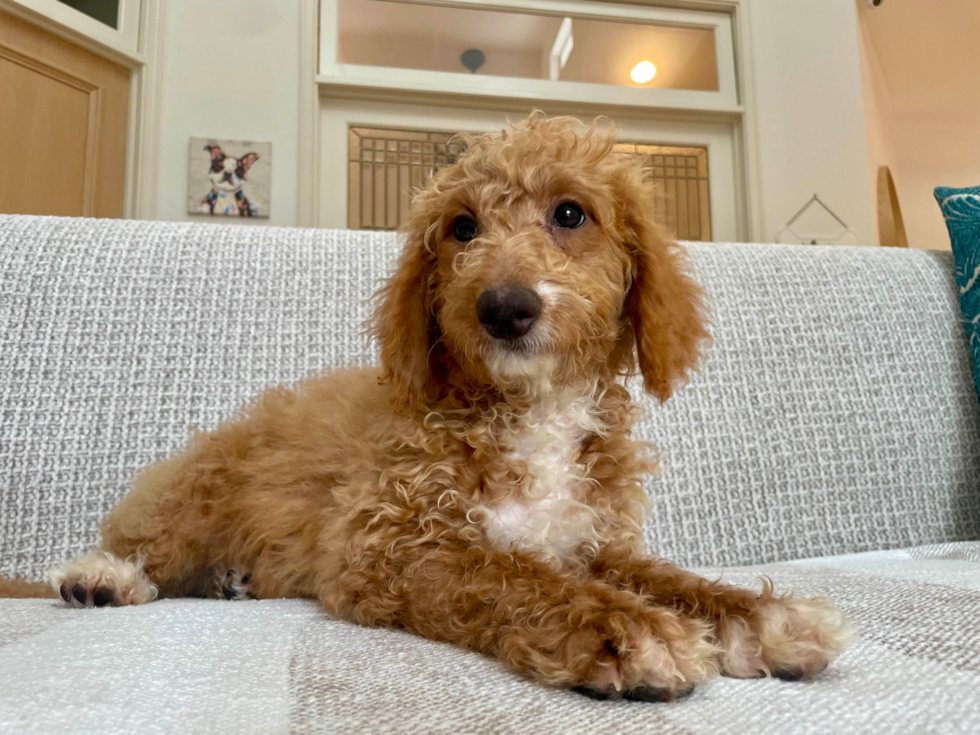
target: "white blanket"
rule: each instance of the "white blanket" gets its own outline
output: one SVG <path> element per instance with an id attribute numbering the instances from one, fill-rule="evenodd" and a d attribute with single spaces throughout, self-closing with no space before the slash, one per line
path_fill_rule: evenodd
<path id="1" fill-rule="evenodd" d="M 684 701 L 663 705 L 628 702 L 596 702 L 567 691 L 550 690 L 507 671 L 495 661 L 402 632 L 368 629 L 330 619 L 314 602 L 295 600 L 234 602 L 171 599 L 136 608 L 73 610 L 49 600 L 0 600 L 0 733 L 239 733 L 243 732 L 524 733 L 872 733 L 980 733 L 980 542 L 725 570 L 725 580 L 753 586 L 762 574 L 770 575 L 778 589 L 833 596 L 862 631 L 859 640 L 827 671 L 812 682 L 713 680 Z"/>

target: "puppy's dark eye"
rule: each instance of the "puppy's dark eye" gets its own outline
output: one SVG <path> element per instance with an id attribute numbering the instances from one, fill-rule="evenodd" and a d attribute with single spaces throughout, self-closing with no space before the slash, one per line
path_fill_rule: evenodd
<path id="1" fill-rule="evenodd" d="M 465 216 L 461 216 L 454 221 L 453 226 L 453 234 L 456 240 L 460 242 L 469 242 L 478 236 L 478 228 L 476 223 L 472 218 Z"/>
<path id="2" fill-rule="evenodd" d="M 554 215 L 554 224 L 561 229 L 573 229 L 582 225 L 585 220 L 585 216 L 582 210 L 577 204 L 570 202 L 566 202 L 559 205 L 556 209 Z"/>

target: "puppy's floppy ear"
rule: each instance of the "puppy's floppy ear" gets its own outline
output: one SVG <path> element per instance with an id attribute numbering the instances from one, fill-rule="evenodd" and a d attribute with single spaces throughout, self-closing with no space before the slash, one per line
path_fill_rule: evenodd
<path id="1" fill-rule="evenodd" d="M 432 291 L 433 255 L 425 244 L 425 229 L 418 226 L 408 231 L 407 241 L 395 274 L 387 280 L 375 296 L 379 300 L 369 324 L 369 333 L 379 341 L 383 371 L 382 381 L 393 386 L 393 398 L 397 403 L 414 410 L 421 410 L 426 404 L 431 389 L 430 350 L 438 331 L 432 311 Z"/>
<path id="2" fill-rule="evenodd" d="M 222 149 L 218 146 L 213 144 L 209 144 L 204 147 L 204 150 L 209 152 L 212 161 L 219 158 L 223 158 L 224 156 Z"/>
<path id="3" fill-rule="evenodd" d="M 680 246 L 670 240 L 655 219 L 653 187 L 645 182 L 638 169 L 629 164 L 618 171 L 614 188 L 618 197 L 620 228 L 630 259 L 630 284 L 623 310 L 623 330 L 613 356 L 613 367 L 618 372 L 634 373 L 633 350 L 646 390 L 663 402 L 671 396 L 675 387 L 684 382 L 699 360 L 703 349 L 711 338 L 707 330 L 707 317 L 701 289 L 687 273 L 687 258 Z"/>

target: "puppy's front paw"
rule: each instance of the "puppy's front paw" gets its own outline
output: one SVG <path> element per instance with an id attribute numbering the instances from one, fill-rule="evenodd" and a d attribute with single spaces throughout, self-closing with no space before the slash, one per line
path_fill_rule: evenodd
<path id="1" fill-rule="evenodd" d="M 84 556 L 51 570 L 48 580 L 66 603 L 76 607 L 97 607 L 141 604 L 152 601 L 157 595 L 157 588 L 147 577 L 138 563 L 120 559 L 105 551 L 95 550 Z"/>
<path id="2" fill-rule="evenodd" d="M 781 679 L 793 681 L 810 677 L 822 672 L 854 637 L 854 631 L 848 624 L 844 615 L 830 600 L 823 598 L 772 597 L 765 594 L 757 607 L 747 616 L 733 615 L 726 618 L 719 624 L 718 634 L 722 647 L 722 670 L 726 675 L 738 678 L 753 678 L 770 675 Z"/>
<path id="3" fill-rule="evenodd" d="M 691 693 L 696 685 L 717 673 L 715 660 L 718 650 L 709 637 L 710 627 L 698 620 L 683 618 L 664 611 L 645 624 L 635 623 L 626 625 L 623 630 L 605 631 L 600 651 L 581 682 L 574 687 L 576 691 L 596 699 L 627 699 L 651 702 L 666 702 L 681 698 Z"/>

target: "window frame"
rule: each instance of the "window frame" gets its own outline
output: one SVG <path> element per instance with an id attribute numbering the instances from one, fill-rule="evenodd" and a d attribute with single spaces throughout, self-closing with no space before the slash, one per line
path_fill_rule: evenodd
<path id="1" fill-rule="evenodd" d="M 319 19 L 319 47 L 318 84 L 336 88 L 334 94 L 345 88 L 377 91 L 390 90 L 402 92 L 549 102 L 583 103 L 608 106 L 741 114 L 743 110 L 738 83 L 736 49 L 733 16 L 727 12 L 618 4 L 593 0 L 388 0 L 402 3 L 564 17 L 569 16 L 586 19 L 709 29 L 714 33 L 718 66 L 719 91 L 706 91 L 633 87 L 577 82 L 490 76 L 480 76 L 480 85 L 473 85 L 473 75 L 463 72 L 445 72 L 338 63 L 338 0 L 321 0 Z"/>

